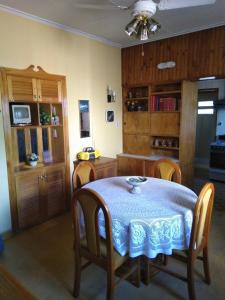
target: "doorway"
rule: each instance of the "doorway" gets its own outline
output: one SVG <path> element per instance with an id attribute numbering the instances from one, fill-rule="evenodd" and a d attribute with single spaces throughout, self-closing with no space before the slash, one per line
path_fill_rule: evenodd
<path id="1" fill-rule="evenodd" d="M 200 89 L 198 93 L 198 107 L 197 112 L 196 135 L 196 145 L 195 160 L 195 164 L 197 169 L 204 169 L 208 171 L 209 167 L 210 157 L 210 144 L 215 140 L 216 132 L 216 113 L 214 107 L 214 101 L 218 100 L 218 89 Z"/>

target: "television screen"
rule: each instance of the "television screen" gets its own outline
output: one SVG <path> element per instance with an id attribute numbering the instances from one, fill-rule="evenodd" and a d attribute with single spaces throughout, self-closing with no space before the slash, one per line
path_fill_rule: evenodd
<path id="1" fill-rule="evenodd" d="M 28 105 L 12 105 L 13 123 L 16 124 L 29 124 L 31 123 L 31 119 L 30 106 Z"/>

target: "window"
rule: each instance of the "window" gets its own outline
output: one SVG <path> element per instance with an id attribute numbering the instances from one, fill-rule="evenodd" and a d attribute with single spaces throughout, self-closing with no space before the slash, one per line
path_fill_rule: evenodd
<path id="1" fill-rule="evenodd" d="M 214 104 L 213 100 L 209 100 L 211 101 L 198 101 L 198 114 L 201 115 L 205 114 L 206 115 L 210 115 L 214 114 Z"/>

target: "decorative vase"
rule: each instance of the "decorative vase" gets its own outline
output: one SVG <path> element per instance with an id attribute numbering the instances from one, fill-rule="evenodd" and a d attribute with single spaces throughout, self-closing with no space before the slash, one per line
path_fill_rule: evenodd
<path id="1" fill-rule="evenodd" d="M 37 165 L 37 161 L 29 161 L 29 165 L 32 165 L 30 166 L 35 167 Z"/>

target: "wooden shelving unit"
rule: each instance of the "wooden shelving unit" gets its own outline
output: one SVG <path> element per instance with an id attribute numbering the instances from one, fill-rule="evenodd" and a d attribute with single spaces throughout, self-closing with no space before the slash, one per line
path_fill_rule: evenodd
<path id="1" fill-rule="evenodd" d="M 32 66 L 25 70 L 9 69 L 1 68 L 1 92 L 3 95 L 3 107 L 4 127 L 7 153 L 9 187 L 12 221 L 14 231 L 28 227 L 44 222 L 50 218 L 63 212 L 69 207 L 69 193 L 70 189 L 69 170 L 68 141 L 67 134 L 67 115 L 64 104 L 66 100 L 65 85 L 65 77 L 56 75 L 48 74 L 38 66 L 38 71 L 34 71 L 34 67 Z M 13 119 L 12 108 L 14 104 L 29 106 L 31 114 L 31 123 L 24 125 L 15 124 Z M 40 157 L 36 167 L 32 167 L 27 164 L 27 154 L 35 153 Z"/>
<path id="2" fill-rule="evenodd" d="M 134 86 L 130 87 L 128 86 L 123 89 L 124 104 L 123 109 L 123 149 L 124 153 L 149 156 L 157 156 L 169 157 L 173 159 L 178 159 L 183 172 L 183 183 L 190 184 L 193 171 L 194 148 L 195 142 L 195 132 L 197 93 L 196 83 L 185 81 L 172 83 L 158 84 L 140 87 Z M 135 109 L 128 109 L 127 100 L 131 102 L 136 100 L 143 105 L 144 110 L 138 109 L 137 105 Z M 129 95 L 136 94 L 135 88 L 139 92 L 144 91 L 142 95 L 138 94 L 140 101 L 134 98 L 130 99 Z M 130 164 L 131 158 L 128 159 Z"/>

